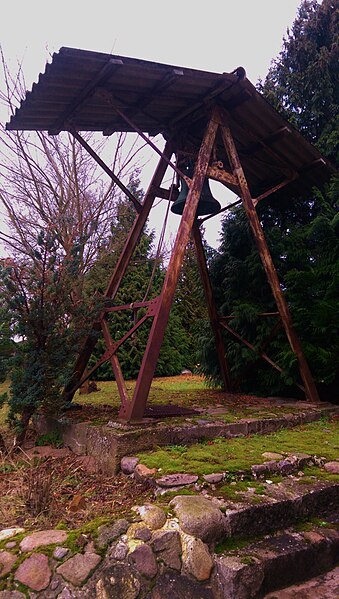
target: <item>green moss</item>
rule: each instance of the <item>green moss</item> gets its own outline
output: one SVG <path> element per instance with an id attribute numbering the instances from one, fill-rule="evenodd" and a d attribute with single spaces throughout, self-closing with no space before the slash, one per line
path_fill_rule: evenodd
<path id="1" fill-rule="evenodd" d="M 221 542 L 216 545 L 215 549 L 215 553 L 218 554 L 224 553 L 226 552 L 240 550 L 247 546 L 248 544 L 256 539 L 252 539 L 241 537 L 236 538 L 228 537 Z"/>
<path id="2" fill-rule="evenodd" d="M 170 500 L 174 497 L 180 495 L 200 495 L 200 493 L 191 489 L 178 489 L 180 490 L 172 491 L 168 491 L 165 493 L 161 495 L 161 500 Z"/>
<path id="3" fill-rule="evenodd" d="M 103 525 L 109 524 L 113 522 L 114 518 L 106 517 L 99 517 L 88 522 L 82 526 L 76 529 L 69 531 L 67 539 L 63 544 L 63 546 L 68 548 L 72 553 L 76 553 L 80 551 L 81 546 L 79 542 L 81 535 L 85 535 L 89 538 L 87 540 L 96 539 L 98 535 L 98 528 Z M 60 526 L 63 526 L 63 523 L 60 523 Z"/>
<path id="4" fill-rule="evenodd" d="M 324 528 L 329 528 L 333 526 L 333 524 L 331 524 L 326 521 L 316 517 L 315 517 L 308 519 L 299 521 L 294 527 L 297 532 L 308 532 L 314 530 L 314 529 L 319 527 Z"/>
<path id="5" fill-rule="evenodd" d="M 54 529 L 59 530 L 63 530 L 67 531 L 68 529 L 68 527 L 66 523 L 62 521 L 60 521 L 54 528 Z"/>
<path id="6" fill-rule="evenodd" d="M 177 446 L 164 447 L 151 451 L 138 454 L 140 461 L 149 467 L 160 469 L 163 474 L 178 472 L 195 473 L 199 475 L 212 473 L 218 470 L 233 473 L 240 470 L 249 471 L 250 466 L 255 463 L 262 463 L 264 459 L 261 454 L 268 451 L 283 453 L 289 453 L 299 452 L 314 455 L 321 455 L 329 460 L 336 459 L 338 454 L 338 423 L 322 419 L 322 420 L 290 429 L 282 429 L 274 433 L 263 435 L 255 435 L 244 438 L 236 438 L 230 439 L 220 438 L 195 444 L 188 447 L 183 451 L 178 451 Z M 329 432 L 324 433 L 324 429 Z"/>
<path id="7" fill-rule="evenodd" d="M 35 444 L 38 446 L 51 445 L 55 447 L 59 448 L 63 446 L 63 440 L 59 431 L 51 431 L 51 432 L 41 435 L 37 438 Z"/>
<path id="8" fill-rule="evenodd" d="M 27 531 L 23 533 L 20 533 L 12 537 L 7 538 L 0 541 L 0 550 L 2 550 L 6 549 L 5 545 L 9 542 L 14 541 L 16 542 L 16 547 L 15 547 L 10 551 L 17 554 L 19 550 L 19 546 L 20 542 L 29 534 Z"/>
<path id="9" fill-rule="evenodd" d="M 306 467 L 304 470 L 305 477 L 315 477 L 318 479 L 325 480 L 331 482 L 339 482 L 339 475 L 328 472 L 325 470 L 319 467 L 315 466 L 311 467 Z"/>
<path id="10" fill-rule="evenodd" d="M 253 494 L 247 492 L 249 488 L 255 489 L 254 493 L 258 495 L 266 494 L 266 488 L 263 484 L 258 481 L 248 480 L 242 481 L 237 481 L 230 484 L 224 484 L 222 487 L 218 488 L 218 496 L 222 496 L 230 500 L 238 502 L 247 501 L 256 502 L 259 497 L 253 497 Z"/>
<path id="11" fill-rule="evenodd" d="M 243 564 L 247 565 L 251 565 L 256 563 L 256 561 L 254 557 L 250 556 L 245 556 L 240 560 Z"/>
<path id="12" fill-rule="evenodd" d="M 280 475 L 272 475 L 274 476 L 270 476 L 270 481 L 271 479 L 272 483 L 277 484 L 283 481 L 284 479 L 284 477 Z"/>
<path id="13" fill-rule="evenodd" d="M 30 596 L 31 598 L 30 590 L 26 586 L 21 583 L 17 581 L 15 583 L 15 590 L 24 594 L 24 596 L 28 599 Z"/>

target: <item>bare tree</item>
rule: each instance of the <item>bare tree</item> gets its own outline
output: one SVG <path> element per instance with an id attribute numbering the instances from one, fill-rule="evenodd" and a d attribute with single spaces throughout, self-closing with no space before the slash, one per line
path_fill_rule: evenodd
<path id="1" fill-rule="evenodd" d="M 81 241 L 83 249 L 81 259 L 81 271 L 84 275 L 94 262 L 99 248 L 102 252 L 110 235 L 111 224 L 116 214 L 116 203 L 121 191 L 113 181 L 104 175 L 94 160 L 70 134 L 64 133 L 54 136 L 39 132 L 6 131 L 5 122 L 0 122 L 0 201 L 7 229 L 0 232 L 0 239 L 10 254 L 25 259 L 31 255 L 39 233 L 42 229 L 57 237 L 66 259 L 75 242 Z M 134 171 L 140 167 L 140 151 L 142 147 L 136 137 L 119 133 L 115 139 L 102 139 L 92 133 L 84 138 L 99 155 L 110 156 L 109 166 L 118 178 L 126 183 Z M 5 88 L 0 93 L 0 103 L 8 119 L 25 95 L 25 83 L 21 65 L 15 76 L 11 74 L 1 53 Z"/>
<path id="2" fill-rule="evenodd" d="M 0 92 L 0 109 L 5 116 L 0 125 L 0 208 L 5 224 L 0 233 L 0 242 L 5 248 L 7 259 L 0 264 L 0 294 L 7 307 L 12 335 L 22 340 L 15 345 L 11 379 L 10 420 L 17 429 L 17 445 L 23 443 L 31 415 L 38 409 L 57 405 L 61 386 L 81 338 L 97 310 L 100 302 L 91 302 L 85 295 L 84 284 L 86 275 L 98 257 L 111 250 L 112 225 L 115 221 L 121 190 L 112 179 L 104 176 L 99 166 L 71 134 L 63 133 L 57 136 L 49 136 L 43 132 L 6 131 L 4 120 L 8 120 L 25 95 L 25 83 L 22 68 L 13 77 L 10 73 L 0 48 L 5 86 Z M 135 136 L 120 134 L 114 139 L 104 139 L 89 133 L 85 139 L 99 156 L 103 154 L 105 161 L 116 176 L 126 185 L 141 165 L 139 157 L 142 146 Z"/>

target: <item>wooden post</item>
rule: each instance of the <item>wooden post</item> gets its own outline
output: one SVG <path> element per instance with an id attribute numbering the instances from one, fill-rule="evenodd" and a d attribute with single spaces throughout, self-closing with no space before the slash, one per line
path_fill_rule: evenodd
<path id="1" fill-rule="evenodd" d="M 165 278 L 157 311 L 154 317 L 149 338 L 142 362 L 133 397 L 128 409 L 121 407 L 119 417 L 124 420 L 137 420 L 143 417 L 146 404 L 169 316 L 185 251 L 195 218 L 197 208 L 218 126 L 213 114 L 208 124 L 199 152 L 192 181 L 186 201 L 180 224 Z"/>
<path id="2" fill-rule="evenodd" d="M 279 311 L 286 334 L 292 350 L 296 355 L 298 360 L 300 373 L 305 387 L 306 398 L 308 401 L 318 403 L 320 399 L 311 373 L 307 362 L 302 350 L 299 338 L 294 330 L 290 313 L 284 296 L 281 289 L 279 279 L 259 220 L 236 148 L 230 129 L 225 124 L 221 115 L 220 118 L 221 131 L 226 151 L 235 176 L 237 177 L 245 210 L 251 227 L 266 274 L 269 283 Z"/>
<path id="3" fill-rule="evenodd" d="M 199 227 L 197 222 L 195 221 L 193 228 L 193 236 L 198 262 L 200 274 L 203 285 L 208 311 L 211 327 L 214 335 L 221 374 L 223 382 L 224 390 L 231 391 L 231 383 L 229 369 L 225 353 L 224 344 L 220 328 L 217 311 L 213 296 L 213 293 L 209 276 Z"/>

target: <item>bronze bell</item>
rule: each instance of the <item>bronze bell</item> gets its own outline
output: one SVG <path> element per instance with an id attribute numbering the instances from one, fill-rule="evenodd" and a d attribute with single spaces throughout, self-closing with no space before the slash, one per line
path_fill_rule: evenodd
<path id="1" fill-rule="evenodd" d="M 206 178 L 203 185 L 196 213 L 196 216 L 200 216 L 214 214 L 218 213 L 220 211 L 221 207 L 220 203 L 212 196 L 209 185 L 208 179 Z M 189 187 L 184 179 L 180 178 L 180 189 L 178 197 L 171 207 L 171 212 L 180 215 L 182 215 L 187 196 L 189 191 Z M 193 168 L 186 167 L 185 174 L 191 178 L 193 175 Z"/>

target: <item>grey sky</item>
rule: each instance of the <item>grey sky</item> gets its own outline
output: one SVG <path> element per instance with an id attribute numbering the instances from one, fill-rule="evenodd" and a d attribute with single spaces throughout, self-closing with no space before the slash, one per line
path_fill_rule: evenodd
<path id="1" fill-rule="evenodd" d="M 198 2 L 191 0 L 172 0 L 168 3 L 152 0 L 137 1 L 133 0 L 97 0 L 93 2 L 74 0 L 29 0 L 5 1 L 1 9 L 0 39 L 7 61 L 15 71 L 17 62 L 22 62 L 28 89 L 44 69 L 48 54 L 58 50 L 62 46 L 67 46 L 106 52 L 216 72 L 231 71 L 241 64 L 246 70 L 248 78 L 255 84 L 259 77 L 264 78 L 272 59 L 276 57 L 281 49 L 283 37 L 295 18 L 301 0 L 216 0 L 209 2 Z M 211 219 L 206 231 L 208 241 L 215 246 L 217 242 L 219 225 L 218 219 Z M 166 207 L 162 206 L 153 211 L 152 225 L 156 226 Z"/>

